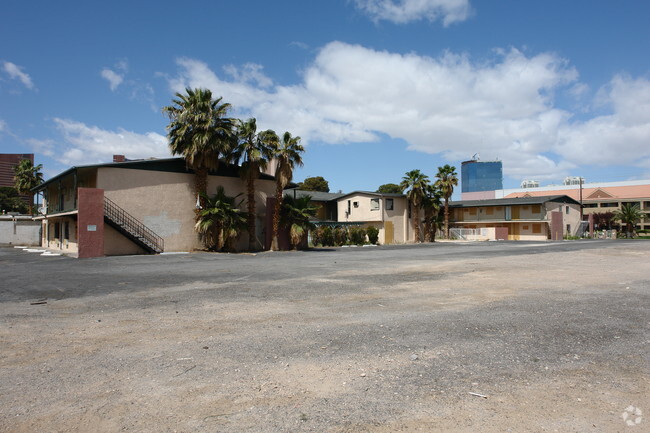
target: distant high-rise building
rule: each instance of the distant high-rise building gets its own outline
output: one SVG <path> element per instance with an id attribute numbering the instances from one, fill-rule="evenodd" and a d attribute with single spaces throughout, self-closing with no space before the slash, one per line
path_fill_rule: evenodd
<path id="1" fill-rule="evenodd" d="M 30 160 L 33 165 L 34 159 L 34 154 L 0 154 L 0 187 L 15 187 L 15 167 L 19 164 L 21 160 L 26 159 Z M 29 196 L 20 196 L 27 205 L 32 198 Z"/>
<path id="2" fill-rule="evenodd" d="M 15 179 L 14 181 L 15 172 L 14 168 L 19 164 L 21 160 L 26 159 L 30 160 L 33 165 L 34 159 L 34 154 L 0 154 L 0 187 L 15 187 Z"/>
<path id="3" fill-rule="evenodd" d="M 540 187 L 540 185 L 539 181 L 533 180 L 523 180 L 520 185 L 521 188 L 536 188 Z"/>
<path id="4" fill-rule="evenodd" d="M 585 179 L 581 177 L 577 176 L 574 176 L 570 177 L 566 177 L 563 182 L 563 185 L 578 185 L 583 184 L 585 183 Z"/>
<path id="5" fill-rule="evenodd" d="M 481 161 L 476 158 L 471 160 L 462 162 L 461 167 L 461 193 L 468 193 L 499 190 L 503 188 L 502 161 Z"/>

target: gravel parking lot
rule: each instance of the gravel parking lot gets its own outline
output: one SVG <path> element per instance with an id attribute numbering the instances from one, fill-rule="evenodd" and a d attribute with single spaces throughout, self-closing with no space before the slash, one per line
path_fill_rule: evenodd
<path id="1" fill-rule="evenodd" d="M 65 257 L 45 257 L 12 248 L 0 248 L 0 432 L 432 432 L 621 432 L 646 431 L 650 422 L 650 314 L 650 242 L 621 240 L 534 243 L 504 242 L 329 249 L 300 252 L 245 254 L 204 254 L 116 257 L 78 260 Z"/>

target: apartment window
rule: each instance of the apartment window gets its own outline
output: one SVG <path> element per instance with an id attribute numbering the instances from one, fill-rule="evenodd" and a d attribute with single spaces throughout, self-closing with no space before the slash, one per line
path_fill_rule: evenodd
<path id="1" fill-rule="evenodd" d="M 541 233 L 541 224 L 537 223 L 534 223 L 532 226 L 532 231 L 534 234 L 538 234 Z"/>
<path id="2" fill-rule="evenodd" d="M 353 202 L 353 206 L 354 208 L 358 208 L 359 207 L 359 203 L 360 202 L 357 201 Z"/>
<path id="3" fill-rule="evenodd" d="M 650 209 L 650 201 L 645 201 L 644 204 L 644 209 Z"/>
<path id="4" fill-rule="evenodd" d="M 56 239 L 60 238 L 60 227 L 59 223 L 54 223 L 54 238 Z"/>
<path id="5" fill-rule="evenodd" d="M 567 204 L 566 209 L 566 214 L 569 214 L 570 210 L 570 208 Z"/>
<path id="6" fill-rule="evenodd" d="M 386 199 L 385 204 L 386 206 L 386 210 L 393 210 L 394 208 L 394 203 L 393 199 Z"/>
<path id="7" fill-rule="evenodd" d="M 588 203 L 583 205 L 584 208 L 594 208 L 598 207 L 598 204 L 596 203 Z"/>
<path id="8" fill-rule="evenodd" d="M 379 210 L 379 199 L 377 198 L 372 198 L 370 204 L 370 209 L 374 211 L 375 210 Z"/>
<path id="9" fill-rule="evenodd" d="M 64 239 L 69 240 L 70 237 L 69 232 L 69 222 L 65 222 L 64 225 Z"/>
<path id="10" fill-rule="evenodd" d="M 600 204 L 600 207 L 608 208 L 609 207 L 618 207 L 618 202 L 605 202 Z"/>
<path id="11" fill-rule="evenodd" d="M 571 226 L 572 225 L 568 224 L 566 226 L 566 231 L 567 235 L 571 235 Z"/>
<path id="12" fill-rule="evenodd" d="M 529 230 L 529 226 L 527 225 L 523 225 L 522 228 L 524 231 L 528 231 Z"/>

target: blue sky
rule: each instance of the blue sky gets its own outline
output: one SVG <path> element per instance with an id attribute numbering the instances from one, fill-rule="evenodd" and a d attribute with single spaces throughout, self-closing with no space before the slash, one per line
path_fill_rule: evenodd
<path id="1" fill-rule="evenodd" d="M 300 135 L 306 147 L 305 164 L 293 177 L 298 181 L 310 176 L 325 176 L 332 191 L 374 190 L 383 183 L 399 183 L 406 170 L 419 169 L 433 178 L 440 164 L 456 165 L 478 152 L 483 160 L 503 160 L 504 187 L 518 187 L 522 179 L 535 179 L 544 184 L 561 182 L 566 175 L 582 175 L 588 182 L 650 179 L 650 2 L 643 0 L 622 1 L 586 0 L 530 2 L 518 0 L 393 0 L 165 1 L 58 1 L 4 2 L 0 21 L 0 153 L 34 153 L 48 178 L 73 165 L 110 162 L 114 153 L 136 158 L 169 156 L 165 137 L 167 121 L 160 108 L 169 105 L 174 93 L 188 87 L 206 87 L 233 105 L 232 115 L 241 118 L 256 117 L 260 128 Z"/>

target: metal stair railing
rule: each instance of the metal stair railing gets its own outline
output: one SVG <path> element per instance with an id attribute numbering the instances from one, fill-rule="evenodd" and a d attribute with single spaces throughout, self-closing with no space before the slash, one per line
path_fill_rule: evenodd
<path id="1" fill-rule="evenodd" d="M 159 253 L 163 252 L 164 248 L 164 239 L 158 235 L 142 223 L 108 198 L 104 197 L 104 211 L 105 217 L 118 226 L 124 231 L 141 243 L 149 248 L 152 252 Z"/>

